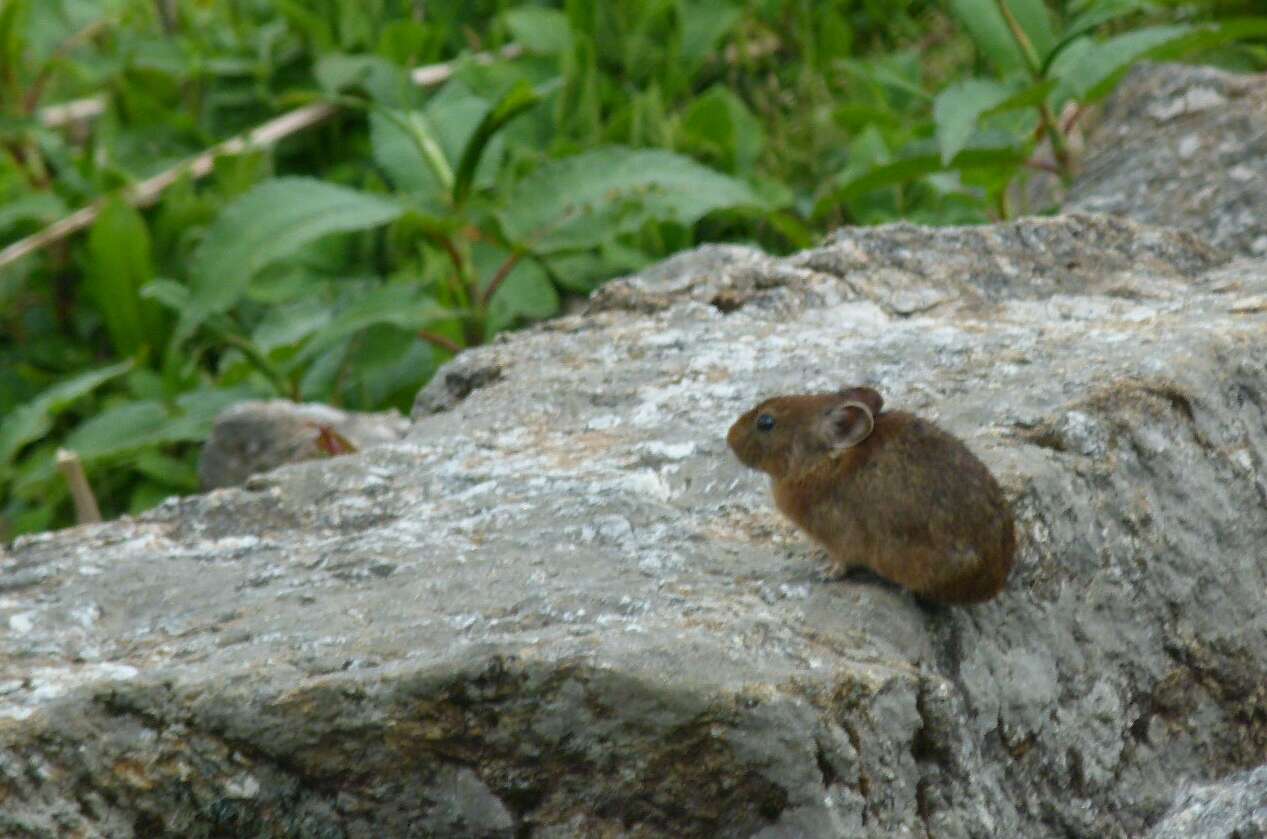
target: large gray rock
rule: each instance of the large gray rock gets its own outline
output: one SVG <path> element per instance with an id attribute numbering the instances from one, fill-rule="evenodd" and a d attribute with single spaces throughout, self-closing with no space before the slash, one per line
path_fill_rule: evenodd
<path id="1" fill-rule="evenodd" d="M 849 232 L 762 271 L 697 272 L 669 292 L 641 279 L 610 288 L 603 311 L 561 319 L 461 356 L 453 392 L 426 403 L 406 440 L 347 457 L 285 467 L 237 488 L 169 502 L 146 516 L 18 540 L 0 572 L 0 836 L 963 837 L 1138 837 L 1160 821 L 1179 791 L 1265 762 L 1267 735 L 1267 261 L 1228 262 L 1187 235 L 1102 218 L 1064 217 L 973 229 L 927 230 L 905 225 Z M 818 553 L 773 510 L 764 481 L 732 459 L 722 437 L 732 419 L 764 394 L 835 387 L 846 382 L 874 383 L 893 405 L 925 413 L 960 435 L 997 474 L 1016 509 L 1021 545 L 1016 572 L 999 599 L 975 608 L 932 608 L 874 581 L 821 582 Z"/>
<path id="2" fill-rule="evenodd" d="M 1142 65 L 1134 69 L 1105 104 L 1096 126 L 1087 138 L 1088 154 L 1083 169 L 1064 200 L 1064 210 L 1119 214 L 1142 222 L 1178 226 L 1196 233 L 1213 246 L 1244 254 L 1267 255 L 1267 75 L 1248 76 L 1226 73 L 1212 68 L 1181 65 Z"/>
<path id="3" fill-rule="evenodd" d="M 1236 774 L 1215 784 L 1199 785 L 1184 791 L 1173 809 L 1148 835 L 1150 839 L 1189 839 L 1193 837 L 1219 837 L 1227 839 L 1264 839 L 1267 835 L 1267 764 L 1255 770 Z"/>

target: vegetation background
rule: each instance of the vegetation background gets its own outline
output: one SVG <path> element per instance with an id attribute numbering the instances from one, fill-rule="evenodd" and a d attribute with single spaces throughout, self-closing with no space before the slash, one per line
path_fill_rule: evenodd
<path id="1" fill-rule="evenodd" d="M 1136 61 L 1166 57 L 1251 72 L 1267 68 L 1267 18 L 1259 2 L 1117 0 L 616 0 L 552 3 L 493 0 L 0 0 L 0 503 L 0 539 L 72 523 L 75 514 L 54 460 L 59 446 L 78 453 L 106 516 L 146 509 L 169 495 L 197 490 L 196 450 L 220 409 L 245 398 L 279 396 L 368 410 L 408 405 L 443 360 L 506 329 L 547 317 L 605 280 L 704 241 L 743 241 L 780 253 L 806 247 L 833 226 L 907 219 L 930 224 L 979 223 L 1049 208 L 1024 205 L 1030 178 L 1068 179 L 1076 170 L 1079 120 Z M 189 159 L 272 119 L 268 137 L 192 168 Z M 83 230 L 48 227 L 89 206 Z M 144 181 L 166 175 L 162 190 Z"/>

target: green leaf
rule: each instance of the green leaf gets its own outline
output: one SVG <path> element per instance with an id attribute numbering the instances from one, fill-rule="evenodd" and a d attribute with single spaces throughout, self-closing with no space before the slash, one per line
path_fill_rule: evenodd
<path id="1" fill-rule="evenodd" d="M 1003 101 L 986 111 L 984 116 L 1022 109 L 1031 108 L 1042 104 L 1057 85 L 1057 81 L 1053 79 L 1044 79 L 1044 80 L 1024 86 L 1019 89 L 1013 89 L 1013 93 Z"/>
<path id="2" fill-rule="evenodd" d="M 389 107 L 403 107 L 409 105 L 414 89 L 401 68 L 378 56 L 329 54 L 321 58 L 314 71 L 318 83 L 327 95 L 334 96 L 350 90 L 354 91 L 363 90 L 374 101 Z"/>
<path id="3" fill-rule="evenodd" d="M 935 99 L 933 115 L 936 126 L 936 137 L 943 163 L 949 163 L 967 143 L 980 117 L 985 113 L 1005 102 L 1013 94 L 1013 87 L 1005 83 L 981 79 L 969 79 L 949 86 L 939 93 Z"/>
<path id="4" fill-rule="evenodd" d="M 1110 21 L 1139 12 L 1156 11 L 1157 7 L 1155 0 L 1079 0 L 1068 5 L 1067 13 L 1072 15 L 1065 29 L 1065 33 L 1086 32 Z"/>
<path id="5" fill-rule="evenodd" d="M 191 280 L 191 299 L 183 314 L 176 339 L 183 342 L 208 316 L 226 311 L 238 301 L 257 272 L 270 263 L 290 255 L 311 242 L 332 233 L 365 229 L 388 223 L 402 214 L 403 206 L 383 198 L 312 179 L 290 177 L 264 182 L 222 210 L 195 254 Z"/>
<path id="6" fill-rule="evenodd" d="M 426 54 L 429 42 L 436 33 L 436 28 L 426 25 L 422 21 L 410 19 L 396 19 L 388 21 L 380 30 L 376 52 L 396 64 L 407 67 L 419 64 Z"/>
<path id="7" fill-rule="evenodd" d="M 141 297 L 148 300 L 154 300 L 170 310 L 179 313 L 189 306 L 190 292 L 188 288 L 175 280 L 164 278 L 156 278 L 146 285 L 140 292 Z"/>
<path id="8" fill-rule="evenodd" d="M 564 10 L 568 17 L 571 28 L 574 32 L 593 37 L 598 33 L 601 7 L 589 0 L 564 0 Z"/>
<path id="9" fill-rule="evenodd" d="M 271 307 L 265 318 L 255 329 L 251 337 L 252 342 L 264 352 L 269 353 L 278 348 L 295 345 L 326 328 L 333 316 L 328 302 L 317 297 L 311 296 L 282 305 Z"/>
<path id="10" fill-rule="evenodd" d="M 503 18 L 515 41 L 531 52 L 547 55 L 564 53 L 570 50 L 572 45 L 571 29 L 565 14 L 559 10 L 530 6 L 525 6 L 509 10 L 503 14 Z"/>
<path id="11" fill-rule="evenodd" d="M 131 356 L 144 346 L 159 346 L 163 342 L 164 318 L 157 306 L 142 297 L 141 291 L 154 277 L 150 239 L 144 220 L 134 208 L 117 198 L 107 202 L 89 232 L 85 266 L 85 289 L 102 315 L 116 353 L 121 356 Z"/>
<path id="12" fill-rule="evenodd" d="M 1186 35 L 1153 48 L 1139 57 L 1162 61 L 1177 59 L 1195 52 L 1216 48 L 1233 42 L 1267 38 L 1267 17 L 1227 19 L 1196 27 Z"/>
<path id="13" fill-rule="evenodd" d="M 24 195 L 18 198 L 6 201 L 0 205 L 0 234 L 5 234 L 10 229 L 21 223 L 30 221 L 47 225 L 65 213 L 66 205 L 59 196 L 50 192 L 37 192 Z"/>
<path id="14" fill-rule="evenodd" d="M 200 488 L 196 469 L 187 460 L 163 454 L 151 448 L 140 452 L 131 464 L 133 469 L 161 484 L 167 489 L 166 494 L 171 494 L 172 488 L 187 492 L 195 492 Z"/>
<path id="15" fill-rule="evenodd" d="M 1193 27 L 1182 25 L 1169 25 L 1134 30 L 1100 42 L 1074 56 L 1070 51 L 1065 51 L 1052 68 L 1052 74 L 1071 89 L 1074 95 L 1083 100 L 1094 99 L 1106 92 L 1116 76 L 1147 52 L 1171 44 L 1192 33 Z"/>
<path id="16" fill-rule="evenodd" d="M 985 56 L 1004 74 L 1023 68 L 1029 68 L 1029 62 L 998 7 L 998 0 L 950 0 L 951 10 Z M 1056 45 L 1049 12 L 1041 0 L 1005 0 L 1013 14 L 1035 51 L 1039 63 L 1031 69 L 1038 70 L 1042 60 Z"/>
<path id="17" fill-rule="evenodd" d="M 106 410 L 77 427 L 65 440 L 64 447 L 75 451 L 86 462 L 123 455 L 150 446 L 205 440 L 216 416 L 231 404 L 260 395 L 256 391 L 247 389 L 208 388 L 183 394 L 172 404 L 151 400 L 128 402 Z"/>
<path id="18" fill-rule="evenodd" d="M 1103 24 L 1119 18 L 1150 9 L 1154 5 L 1148 0 L 1096 0 L 1085 4 L 1070 21 L 1058 41 L 1044 58 L 1041 74 L 1046 76 L 1055 60 L 1065 49 L 1080 38 L 1088 35 Z"/>
<path id="19" fill-rule="evenodd" d="M 716 43 L 731 30 L 741 15 L 741 9 L 734 6 L 699 0 L 687 0 L 678 6 L 681 23 L 681 54 L 688 73 L 693 73 L 713 54 Z"/>
<path id="20" fill-rule="evenodd" d="M 333 395 L 347 408 L 379 410 L 391 403 L 406 409 L 419 389 L 431 377 L 437 364 L 437 355 L 430 346 L 414 335 L 384 324 L 370 327 L 356 337 L 353 351 L 349 353 L 337 382 L 338 387 Z"/>
<path id="21" fill-rule="evenodd" d="M 560 254 L 549 258 L 546 263 L 550 277 L 554 284 L 565 291 L 575 294 L 586 295 L 593 291 L 602 281 L 619 273 L 598 251 L 582 251 L 581 252 Z"/>
<path id="22" fill-rule="evenodd" d="M 351 341 L 346 341 L 341 344 L 334 346 L 311 363 L 305 371 L 300 383 L 300 398 L 306 401 L 322 401 L 329 402 L 337 398 L 337 387 L 341 371 L 345 369 L 344 360 Z"/>
<path id="23" fill-rule="evenodd" d="M 369 47 L 376 27 L 376 18 L 381 14 L 373 4 L 368 4 L 361 0 L 334 0 L 337 11 L 339 45 L 343 50 L 359 52 Z"/>
<path id="24" fill-rule="evenodd" d="M 375 159 L 398 188 L 428 198 L 434 198 L 442 191 L 446 199 L 451 196 L 455 179 L 452 162 L 461 160 L 478 130 L 487 123 L 495 109 L 483 98 L 473 94 L 462 82 L 450 82 L 420 111 L 386 111 L 376 108 L 371 121 L 372 139 Z M 492 183 L 503 139 L 493 133 L 481 140 L 475 175 L 479 183 Z M 516 113 L 497 115 L 497 129 Z"/>
<path id="25" fill-rule="evenodd" d="M 83 373 L 62 381 L 45 390 L 33 399 L 23 403 L 9 412 L 0 423 L 0 476 L 6 472 L 14 457 L 23 446 L 45 435 L 52 427 L 53 419 L 67 409 L 77 400 L 91 392 L 101 385 L 127 372 L 132 366 L 133 362 L 129 360 Z"/>
<path id="26" fill-rule="evenodd" d="M 306 8 L 306 4 L 295 0 L 275 0 L 276 9 L 290 22 L 293 29 L 308 37 L 318 49 L 313 52 L 326 53 L 333 49 L 335 40 L 332 21 L 321 14 Z"/>
<path id="27" fill-rule="evenodd" d="M 372 153 L 375 161 L 382 169 L 394 187 L 402 192 L 432 196 L 448 188 L 441 176 L 447 172 L 451 183 L 451 174 L 448 163 L 438 145 L 430 135 L 429 128 L 416 112 L 389 112 L 379 108 L 371 110 L 369 121 Z M 436 169 L 441 168 L 439 177 Z"/>
<path id="28" fill-rule="evenodd" d="M 848 171 L 842 177 L 834 179 L 829 190 L 815 203 L 814 216 L 821 217 L 828 213 L 833 206 L 876 190 L 905 183 L 948 169 L 959 170 L 985 169 L 1003 171 L 1023 164 L 1028 159 L 1023 150 L 1009 147 L 969 148 L 962 151 L 947 165 L 942 163 L 940 154 L 916 154 L 874 166 L 860 172 Z"/>
<path id="29" fill-rule="evenodd" d="M 769 214 L 764 221 L 784 239 L 791 248 L 798 249 L 807 249 L 813 246 L 820 236 L 796 213 L 780 210 Z"/>
<path id="30" fill-rule="evenodd" d="M 747 184 L 709 169 L 684 156 L 660 150 L 607 147 L 548 162 L 516 185 L 500 218 L 508 239 L 538 253 L 593 247 L 619 233 L 637 230 L 648 220 L 671 220 L 690 225 L 709 212 L 723 208 L 761 204 L 760 198 Z"/>
<path id="31" fill-rule="evenodd" d="M 871 126 L 888 129 L 900 129 L 904 122 L 899 114 L 887 108 L 855 102 L 845 102 L 836 107 L 832 112 L 832 121 L 852 134 Z"/>
<path id="32" fill-rule="evenodd" d="M 680 139 L 684 147 L 695 154 L 717 164 L 728 173 L 746 173 L 751 170 L 761 152 L 764 142 L 761 125 L 738 96 L 722 85 L 715 85 L 691 103 L 683 115 L 680 125 Z"/>
<path id="33" fill-rule="evenodd" d="M 854 32 L 850 22 L 851 15 L 847 8 L 837 4 L 821 3 L 815 5 L 811 31 L 806 33 L 813 41 L 813 52 L 808 57 L 813 66 L 822 73 L 830 73 L 835 61 L 849 58 L 853 53 Z"/>
<path id="34" fill-rule="evenodd" d="M 508 90 L 480 122 L 465 145 L 453 184 L 453 202 L 456 207 L 462 207 L 467 200 L 477 167 L 488 144 L 493 137 L 505 124 L 536 104 L 541 97 L 528 82 L 522 81 Z"/>
<path id="35" fill-rule="evenodd" d="M 905 61 L 908 56 L 903 53 L 896 53 L 871 60 L 847 60 L 840 62 L 840 67 L 854 77 L 869 84 L 890 88 L 920 100 L 928 100 L 933 97 L 922 88 L 919 76 L 920 68 L 918 63 Z"/>
<path id="36" fill-rule="evenodd" d="M 306 361 L 324 352 L 338 343 L 360 331 L 374 325 L 387 324 L 412 332 L 417 331 L 433 321 L 452 316 L 452 312 L 438 305 L 432 298 L 425 296 L 412 284 L 397 283 L 378 288 L 359 297 L 349 306 L 337 313 L 325 327 L 296 356 L 295 363 Z"/>
<path id="37" fill-rule="evenodd" d="M 23 63 L 25 42 L 24 33 L 29 0 L 8 0 L 0 5 L 0 65 L 11 68 L 17 68 Z"/>

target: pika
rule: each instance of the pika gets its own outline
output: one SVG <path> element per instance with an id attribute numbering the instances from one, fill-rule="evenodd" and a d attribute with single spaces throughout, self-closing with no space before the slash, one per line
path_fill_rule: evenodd
<path id="1" fill-rule="evenodd" d="M 1001 591 L 1015 559 L 1014 518 L 992 473 L 962 442 L 927 420 L 902 411 L 883 411 L 882 395 L 868 387 L 850 387 L 835 393 L 779 396 L 762 402 L 741 416 L 728 431 L 727 442 L 742 464 L 770 474 L 776 507 L 828 551 L 836 578 L 861 566 L 925 599 L 945 603 L 985 602 Z"/>

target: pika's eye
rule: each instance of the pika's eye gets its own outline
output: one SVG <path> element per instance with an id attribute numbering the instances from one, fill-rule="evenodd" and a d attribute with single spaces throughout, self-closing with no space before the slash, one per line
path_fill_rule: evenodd
<path id="1" fill-rule="evenodd" d="M 775 420 L 773 416 L 768 414 L 762 414 L 757 417 L 756 424 L 757 429 L 763 432 L 767 432 L 773 429 L 775 425 Z"/>

